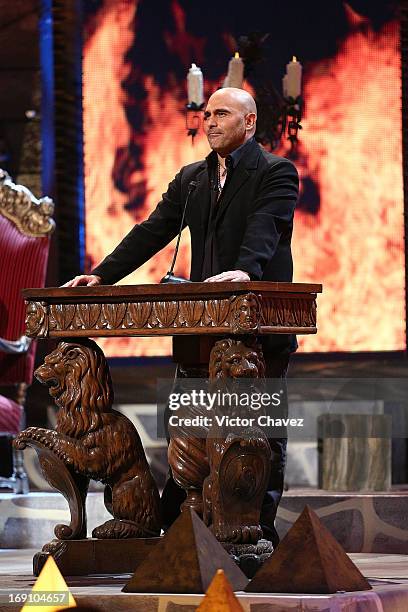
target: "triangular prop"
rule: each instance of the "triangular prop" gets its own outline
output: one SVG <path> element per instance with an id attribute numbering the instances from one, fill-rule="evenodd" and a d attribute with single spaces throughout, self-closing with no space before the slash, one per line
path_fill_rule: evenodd
<path id="1" fill-rule="evenodd" d="M 214 536 L 193 510 L 189 509 L 182 513 L 163 537 L 161 542 L 155 545 L 149 555 L 137 568 L 133 576 L 123 589 L 124 592 L 151 593 L 204 593 L 218 569 L 223 569 L 234 590 L 243 590 L 249 581 Z"/>
<path id="2" fill-rule="evenodd" d="M 197 609 L 197 612 L 244 612 L 243 608 L 236 597 L 230 584 L 223 571 L 224 570 L 219 569 L 210 584 L 203 600 Z"/>
<path id="3" fill-rule="evenodd" d="M 70 608 L 76 608 L 77 605 L 65 581 L 52 556 L 50 555 L 46 562 L 33 587 L 31 592 L 31 596 L 20 611 L 22 612 L 56 612 Z"/>
<path id="4" fill-rule="evenodd" d="M 273 554 L 258 571 L 245 590 L 246 592 L 269 593 L 299 593 L 318 594 L 333 593 L 339 591 L 354 591 L 371 589 L 370 585 L 348 556 L 342 547 L 322 523 L 316 514 L 310 507 L 306 506 L 302 513 L 282 540 Z"/>

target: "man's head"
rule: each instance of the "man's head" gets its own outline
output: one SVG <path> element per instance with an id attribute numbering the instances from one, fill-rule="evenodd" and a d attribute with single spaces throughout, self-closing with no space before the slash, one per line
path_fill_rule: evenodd
<path id="1" fill-rule="evenodd" d="M 254 135 L 256 127 L 257 110 L 255 102 L 252 96 L 244 90 L 236 88 L 227 87 L 216 91 L 209 99 L 204 114 L 204 129 L 207 136 L 210 147 L 220 155 L 224 157 L 246 142 L 250 138 Z"/>

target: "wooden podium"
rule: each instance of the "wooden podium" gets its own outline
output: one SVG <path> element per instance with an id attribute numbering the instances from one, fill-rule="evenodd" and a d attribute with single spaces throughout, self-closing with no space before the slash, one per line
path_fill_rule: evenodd
<path id="1" fill-rule="evenodd" d="M 316 294 L 322 291 L 321 285 L 263 282 L 228 282 L 125 286 L 30 289 L 24 291 L 27 307 L 27 335 L 33 338 L 60 338 L 58 346 L 35 372 L 36 378 L 49 386 L 50 394 L 59 408 L 55 430 L 32 427 L 23 431 L 16 440 L 17 448 L 32 446 L 36 449 L 45 478 L 67 498 L 71 514 L 71 524 L 55 526 L 56 539 L 46 545 L 34 559 L 34 573 L 38 574 L 47 555 L 52 553 L 64 574 L 134 571 L 136 563 L 159 538 L 161 525 L 159 495 L 148 466 L 138 434 L 128 419 L 112 409 L 113 395 L 109 369 L 101 349 L 90 338 L 113 336 L 173 336 L 173 356 L 183 376 L 216 380 L 264 376 L 265 363 L 258 337 L 268 334 L 316 334 Z M 271 450 L 265 434 L 256 428 L 245 438 L 224 431 L 214 436 L 188 436 L 176 428 L 170 431 L 169 460 L 174 479 L 188 493 L 182 509 L 194 508 L 228 552 L 239 557 L 240 551 L 254 551 L 265 555 L 269 550 L 259 525 L 260 510 L 269 477 Z M 114 518 L 93 530 L 92 539 L 87 540 L 85 501 L 90 478 L 105 483 L 105 505 Z"/>

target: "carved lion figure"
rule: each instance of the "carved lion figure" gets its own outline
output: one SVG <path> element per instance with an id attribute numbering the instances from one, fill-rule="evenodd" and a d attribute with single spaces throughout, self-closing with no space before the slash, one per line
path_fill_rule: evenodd
<path id="1" fill-rule="evenodd" d="M 264 432 L 255 426 L 242 429 L 237 434 L 232 432 L 230 426 L 213 425 L 208 434 L 206 444 L 207 457 L 211 474 L 205 479 L 203 487 L 203 519 L 220 541 L 244 544 L 256 544 L 262 536 L 262 530 L 259 524 L 260 508 L 266 489 L 269 476 L 271 453 L 270 445 Z M 255 338 L 246 338 L 245 341 L 228 338 L 217 342 L 211 351 L 209 368 L 210 378 L 216 383 L 222 379 L 228 382 L 228 391 L 234 391 L 234 380 L 245 378 L 257 379 L 265 376 L 265 363 L 261 347 Z M 235 413 L 234 408 L 228 410 L 229 416 L 236 416 L 239 412 L 239 405 Z"/>
<path id="2" fill-rule="evenodd" d="M 44 364 L 36 370 L 35 375 L 40 382 L 48 385 L 50 393 L 58 407 L 56 431 L 33 427 L 26 429 L 16 438 L 20 449 L 33 440 L 40 442 L 57 456 L 77 475 L 105 483 L 105 505 L 114 518 L 93 530 L 92 536 L 100 538 L 146 537 L 159 535 L 161 526 L 159 494 L 148 465 L 140 438 L 133 424 L 122 414 L 112 409 L 113 393 L 110 374 L 103 352 L 92 340 L 85 340 L 60 342 L 55 350 L 45 358 Z"/>

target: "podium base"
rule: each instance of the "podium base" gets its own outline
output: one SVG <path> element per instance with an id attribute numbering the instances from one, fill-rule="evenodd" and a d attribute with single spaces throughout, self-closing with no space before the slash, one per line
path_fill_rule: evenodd
<path id="1" fill-rule="evenodd" d="M 44 546 L 42 550 L 34 555 L 33 562 L 33 575 L 38 576 L 47 559 L 51 554 L 63 576 L 82 576 L 96 574 L 132 574 L 140 563 L 150 552 L 152 548 L 160 541 L 160 537 L 152 538 L 135 538 L 111 540 L 96 539 L 92 538 L 77 540 L 54 540 Z"/>

